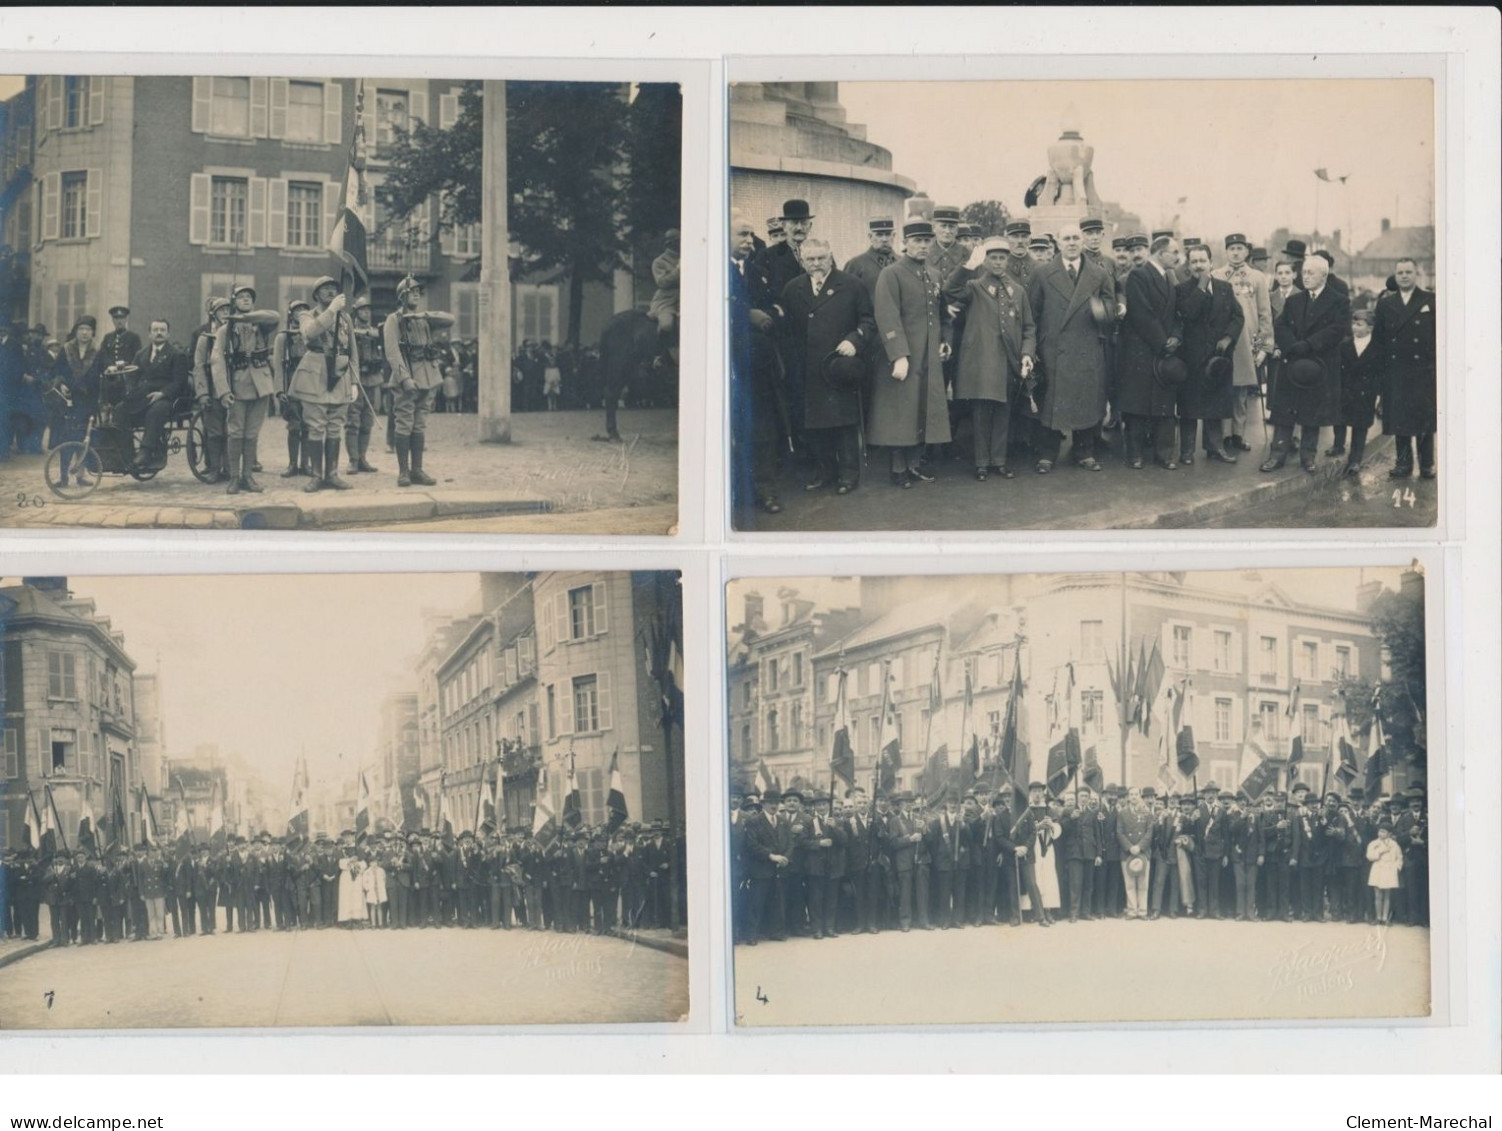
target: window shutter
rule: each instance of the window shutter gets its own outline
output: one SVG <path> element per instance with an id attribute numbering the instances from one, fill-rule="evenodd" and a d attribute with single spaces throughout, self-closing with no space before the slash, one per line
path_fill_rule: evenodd
<path id="1" fill-rule="evenodd" d="M 338 80 L 326 82 L 324 93 L 324 117 L 323 140 L 325 144 L 338 145 L 342 138 L 342 111 L 343 87 Z"/>
<path id="2" fill-rule="evenodd" d="M 280 247 L 286 245 L 288 182 L 285 178 L 272 178 L 267 183 L 267 206 L 266 247 Z"/>
<path id="3" fill-rule="evenodd" d="M 457 254 L 456 230 L 450 227 L 440 231 L 439 236 L 440 250 L 446 256 L 454 258 Z"/>
<path id="4" fill-rule="evenodd" d="M 367 91 L 367 95 L 363 101 L 363 113 L 361 117 L 361 125 L 367 146 L 374 147 L 377 141 L 377 127 L 378 123 L 377 110 L 378 97 L 375 91 Z"/>
<path id="5" fill-rule="evenodd" d="M 603 582 L 598 582 L 593 584 L 594 618 L 594 629 L 596 635 L 601 635 L 608 631 L 609 621 L 607 599 L 607 584 Z"/>
<path id="6" fill-rule="evenodd" d="M 541 636 L 541 646 L 544 654 L 550 654 L 554 648 L 554 626 L 548 609 L 544 606 L 540 620 L 539 629 Z"/>
<path id="7" fill-rule="evenodd" d="M 574 690 L 571 680 L 565 680 L 559 684 L 558 706 L 559 734 L 564 735 L 572 734 L 574 730 L 574 704 L 573 700 Z"/>
<path id="8" fill-rule="evenodd" d="M 212 118 L 212 79 L 208 77 L 193 77 L 192 85 L 191 131 L 197 133 L 209 133 Z"/>
<path id="9" fill-rule="evenodd" d="M 248 184 L 248 244 L 252 247 L 264 247 L 267 243 L 267 177 L 250 177 Z"/>
<path id="10" fill-rule="evenodd" d="M 269 100 L 269 79 L 264 76 L 251 76 L 249 80 L 250 94 L 249 125 L 249 135 L 254 138 L 268 137 Z"/>
<path id="11" fill-rule="evenodd" d="M 555 621 L 557 632 L 557 638 L 560 644 L 569 641 L 571 637 L 569 598 L 567 590 L 553 596 Z"/>
<path id="12" fill-rule="evenodd" d="M 438 95 L 439 113 L 438 128 L 444 130 L 451 129 L 456 123 L 459 113 L 459 99 L 457 93 L 452 92 Z"/>
<path id="13" fill-rule="evenodd" d="M 5 776 L 10 779 L 14 779 L 20 776 L 19 758 L 18 754 L 17 733 L 13 728 L 5 727 L 4 735 Z"/>
<path id="14" fill-rule="evenodd" d="M 85 234 L 87 238 L 98 238 L 102 231 L 102 197 L 103 179 L 101 170 L 91 169 L 86 172 L 86 213 Z"/>
<path id="15" fill-rule="evenodd" d="M 599 731 L 610 731 L 613 727 L 613 700 L 611 682 L 611 673 L 607 671 L 602 671 L 597 674 L 597 696 Z"/>
<path id="16" fill-rule="evenodd" d="M 269 81 L 269 99 L 268 136 L 273 139 L 279 139 L 285 136 L 286 130 L 289 96 L 289 80 L 284 77 L 271 77 Z"/>
<path id="17" fill-rule="evenodd" d="M 331 238 L 339 218 L 342 205 L 342 187 L 338 182 L 330 181 L 324 183 L 323 194 L 323 227 L 321 233 L 321 243 L 327 244 Z M 374 233 L 367 233 L 368 237 Z"/>
<path id="18" fill-rule="evenodd" d="M 411 120 L 426 124 L 428 120 L 428 96 L 426 91 L 410 90 L 409 116 Z"/>
<path id="19" fill-rule="evenodd" d="M 211 175 L 194 173 L 190 177 L 190 223 L 189 240 L 190 244 L 202 245 L 208 243 L 210 232 L 210 215 L 212 184 Z"/>
<path id="20" fill-rule="evenodd" d="M 35 780 L 44 776 L 40 752 L 41 747 L 40 743 L 41 737 L 39 730 L 34 729 L 27 732 L 27 760 L 28 764 L 27 775 L 29 779 Z"/>
<path id="21" fill-rule="evenodd" d="M 104 119 L 105 91 L 108 80 L 105 76 L 92 76 L 89 83 L 88 120 L 90 125 L 99 125 L 103 123 Z"/>
<path id="22" fill-rule="evenodd" d="M 65 82 L 64 76 L 51 76 L 49 81 L 46 102 L 47 129 L 55 131 L 61 129 L 63 121 L 63 105 Z"/>
<path id="23" fill-rule="evenodd" d="M 60 226 L 60 172 L 49 172 L 42 179 L 42 208 L 41 231 L 43 241 L 59 239 Z"/>

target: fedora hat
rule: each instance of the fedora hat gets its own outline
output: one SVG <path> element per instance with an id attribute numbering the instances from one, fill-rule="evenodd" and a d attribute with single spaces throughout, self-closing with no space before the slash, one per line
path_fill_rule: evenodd
<path id="1" fill-rule="evenodd" d="M 867 368 L 864 360 L 858 353 L 847 358 L 832 350 L 825 358 L 821 367 L 824 378 L 831 388 L 844 392 L 856 391 L 863 387 L 867 376 Z"/>
<path id="2" fill-rule="evenodd" d="M 1230 374 L 1233 367 L 1231 359 L 1222 355 L 1213 355 L 1205 364 L 1205 376 L 1208 381 L 1216 383 L 1226 379 Z"/>
<path id="3" fill-rule="evenodd" d="M 1153 374 L 1158 383 L 1169 388 L 1176 388 L 1180 386 L 1187 380 L 1188 370 L 1184 362 L 1178 356 L 1168 356 L 1155 359 L 1153 367 Z"/>
<path id="4" fill-rule="evenodd" d="M 1323 382 L 1325 375 L 1325 365 L 1319 358 L 1305 357 L 1292 361 L 1287 367 L 1287 374 L 1294 388 L 1301 390 L 1313 389 Z"/>

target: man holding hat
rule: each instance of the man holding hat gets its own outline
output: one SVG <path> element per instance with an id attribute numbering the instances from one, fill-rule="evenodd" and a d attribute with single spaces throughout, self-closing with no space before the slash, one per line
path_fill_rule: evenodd
<path id="1" fill-rule="evenodd" d="M 250 284 L 241 284 L 232 293 L 233 310 L 215 332 L 211 363 L 214 382 L 225 414 L 227 438 L 228 494 L 263 491 L 251 475 L 257 460 L 258 438 L 277 388 L 271 369 L 272 338 L 281 320 L 275 311 L 255 309 L 256 291 Z"/>
<path id="2" fill-rule="evenodd" d="M 435 330 L 452 326 L 456 318 L 447 312 L 418 310 L 425 293 L 422 285 L 409 274 L 397 286 L 398 309 L 388 316 L 384 325 L 385 354 L 390 366 L 392 384 L 394 388 L 395 443 L 399 466 L 398 486 L 433 486 L 437 482 L 423 470 L 427 421 L 436 389 L 443 383 L 439 366 L 440 348 L 436 343 Z"/>
<path id="3" fill-rule="evenodd" d="M 1396 439 L 1396 463 L 1389 476 L 1406 479 L 1412 474 L 1414 437 L 1417 441 L 1420 475 L 1433 479 L 1437 473 L 1434 440 L 1437 422 L 1437 302 L 1435 292 L 1417 286 L 1417 262 L 1410 258 L 1398 259 L 1393 274 L 1398 290 L 1378 297 L 1373 322 L 1372 339 L 1377 352 L 1384 433 Z"/>
<path id="4" fill-rule="evenodd" d="M 350 485 L 338 475 L 339 451 L 358 374 L 358 355 L 353 323 L 345 309 L 347 301 L 337 280 L 324 275 L 313 286 L 314 307 L 299 313 L 299 327 L 306 350 L 293 375 L 292 394 L 299 402 L 307 429 L 305 445 L 310 448 L 311 479 L 304 489 L 311 494 L 326 487 L 347 491 Z"/>
<path id="5" fill-rule="evenodd" d="M 301 402 L 291 395 L 292 378 L 306 351 L 299 324 L 301 314 L 311 308 L 307 300 L 295 299 L 289 303 L 285 328 L 273 340 L 273 371 L 279 383 L 280 414 L 287 427 L 288 468 L 280 475 L 285 478 L 311 474 L 311 448 L 306 442 L 306 424 L 303 418 Z"/>
<path id="6" fill-rule="evenodd" d="M 114 328 L 101 340 L 100 350 L 105 368 L 134 364 L 142 348 L 141 338 L 129 328 L 130 309 L 123 305 L 114 305 L 107 310 Z"/>
<path id="7" fill-rule="evenodd" d="M 1340 396 L 1340 345 L 1350 328 L 1350 305 L 1348 297 L 1327 284 L 1329 267 L 1321 257 L 1311 256 L 1304 261 L 1302 275 L 1304 289 L 1288 298 L 1275 325 L 1276 352 L 1287 362 L 1270 392 L 1270 410 L 1275 429 L 1271 455 L 1260 467 L 1268 473 L 1283 468 L 1292 445 L 1294 426 L 1300 429 L 1299 456 L 1302 469 L 1310 473 L 1315 472 L 1320 428 L 1334 424 Z"/>
<path id="8" fill-rule="evenodd" d="M 1259 383 L 1258 372 L 1272 343 L 1273 328 L 1268 277 L 1247 262 L 1251 247 L 1245 235 L 1234 233 L 1225 238 L 1227 265 L 1213 270 L 1213 277 L 1230 285 L 1242 310 L 1244 329 L 1232 347 L 1233 412 L 1228 420 L 1231 435 L 1227 445 L 1232 451 L 1251 451 L 1251 446 L 1245 439 L 1250 412 L 1249 402 L 1254 399 Z"/>
<path id="9" fill-rule="evenodd" d="M 867 225 L 869 248 L 851 259 L 844 265 L 843 272 L 860 281 L 874 301 L 876 281 L 883 269 L 894 261 L 895 255 L 892 249 L 894 234 L 894 222 L 889 216 L 868 219 Z"/>
<path id="10" fill-rule="evenodd" d="M 1077 224 L 1064 224 L 1059 231 L 1060 257 L 1036 269 L 1028 286 L 1028 300 L 1036 323 L 1039 359 L 1044 378 L 1044 396 L 1036 417 L 1040 428 L 1038 474 L 1048 474 L 1057 462 L 1065 432 L 1072 435 L 1071 457 L 1076 466 L 1089 471 L 1103 470 L 1094 455 L 1095 443 L 1106 405 L 1106 362 L 1105 341 L 1114 322 L 1115 288 L 1108 271 L 1083 257 L 1083 235 Z"/>
<path id="11" fill-rule="evenodd" d="M 1183 344 L 1180 354 L 1189 372 L 1180 388 L 1177 408 L 1179 420 L 1179 463 L 1193 463 L 1196 431 L 1202 429 L 1204 450 L 1209 460 L 1233 464 L 1237 458 L 1223 448 L 1223 419 L 1234 416 L 1234 364 L 1229 355 L 1244 333 L 1244 315 L 1231 284 L 1213 277 L 1209 247 L 1199 244 L 1188 250 L 1189 277 L 1177 287 L 1176 305 L 1181 321 Z"/>
<path id="12" fill-rule="evenodd" d="M 942 301 L 940 279 L 926 261 L 934 241 L 932 224 L 923 220 L 912 220 L 903 226 L 903 256 L 883 270 L 877 281 L 875 300 L 876 329 L 885 355 L 877 364 L 869 412 L 868 442 L 891 449 L 890 463 L 893 486 L 911 488 L 917 480 L 933 478 L 918 468 L 924 444 L 947 443 L 950 438 L 947 402 L 942 376 L 942 362 L 950 354 L 948 305 Z"/>
<path id="13" fill-rule="evenodd" d="M 1177 468 L 1172 449 L 1175 413 L 1179 387 L 1188 373 L 1183 360 L 1177 356 L 1181 343 L 1176 286 L 1172 272 L 1180 247 L 1170 235 L 1161 235 L 1152 243 L 1152 256 L 1129 273 L 1124 287 L 1126 311 L 1121 329 L 1118 374 L 1121 408 L 1126 424 L 1126 451 L 1129 468 L 1142 469 L 1146 453 L 1150 451 L 1159 465 L 1171 471 Z"/>
<path id="14" fill-rule="evenodd" d="M 856 487 L 859 477 L 859 426 L 866 360 L 876 336 L 872 299 L 858 279 L 833 268 L 833 255 L 826 241 L 811 238 L 803 243 L 803 264 L 807 272 L 794 278 L 783 288 L 777 305 L 789 386 L 802 391 L 802 423 L 815 467 L 804 489 L 812 492 L 834 482 L 838 494 L 847 494 Z"/>
<path id="15" fill-rule="evenodd" d="M 377 470 L 368 462 L 367 455 L 376 417 L 376 404 L 386 387 L 389 373 L 386 358 L 383 332 L 374 323 L 369 295 L 362 295 L 353 302 L 354 331 L 359 362 L 359 376 L 356 399 L 351 403 L 345 433 L 349 474 L 369 473 Z"/>

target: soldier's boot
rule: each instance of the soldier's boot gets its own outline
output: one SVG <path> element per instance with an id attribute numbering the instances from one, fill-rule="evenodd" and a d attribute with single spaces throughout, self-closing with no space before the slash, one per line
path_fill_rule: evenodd
<path id="1" fill-rule="evenodd" d="M 346 470 L 347 474 L 360 474 L 363 470 L 359 465 L 359 433 L 357 428 L 347 428 L 345 434 L 345 448 L 348 454 L 348 466 Z"/>
<path id="2" fill-rule="evenodd" d="M 413 433 L 410 438 L 410 458 L 411 464 L 410 471 L 411 481 L 415 484 L 426 486 L 435 486 L 437 481 L 426 473 L 423 468 L 423 460 L 425 449 L 425 433 Z"/>
<path id="3" fill-rule="evenodd" d="M 410 436 L 397 434 L 394 438 L 394 442 L 399 466 L 399 471 L 397 483 L 398 487 L 408 487 L 412 485 L 412 481 L 409 468 L 411 440 Z"/>
<path id="4" fill-rule="evenodd" d="M 258 460 L 258 439 L 249 439 L 243 442 L 245 449 L 243 460 L 244 468 L 241 478 L 241 487 L 243 491 L 263 494 L 264 490 L 253 477 L 252 471 L 260 467 Z"/>
<path id="5" fill-rule="evenodd" d="M 231 438 L 226 441 L 229 472 L 227 476 L 228 482 L 226 493 L 232 495 L 240 493 L 242 488 L 239 473 L 240 465 L 245 441 Z"/>
<path id="6" fill-rule="evenodd" d="M 324 445 L 325 485 L 336 490 L 351 490 L 351 485 L 341 478 L 338 473 L 340 455 L 341 441 L 336 437 L 325 438 Z"/>
<path id="7" fill-rule="evenodd" d="M 309 436 L 305 425 L 299 432 L 301 450 L 302 472 L 305 475 L 311 476 L 315 475 L 314 467 L 313 450 L 316 446 Z"/>
<path id="8" fill-rule="evenodd" d="M 373 473 L 379 470 L 368 462 L 367 456 L 371 438 L 371 430 L 364 430 L 359 434 L 357 471 L 368 473 Z"/>
<path id="9" fill-rule="evenodd" d="M 322 489 L 324 485 L 324 443 L 311 441 L 304 443 L 304 459 L 308 461 L 310 478 L 304 489 L 305 493 L 313 493 Z"/>
<path id="10" fill-rule="evenodd" d="M 304 474 L 301 455 L 301 435 L 298 431 L 288 430 L 287 437 L 288 467 L 281 475 L 282 478 L 292 478 Z"/>

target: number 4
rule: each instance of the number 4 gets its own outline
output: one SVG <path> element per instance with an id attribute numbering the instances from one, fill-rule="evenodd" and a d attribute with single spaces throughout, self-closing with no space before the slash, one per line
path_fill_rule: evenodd
<path id="1" fill-rule="evenodd" d="M 1392 494 L 1393 504 L 1394 508 L 1400 508 L 1406 504 L 1409 508 L 1413 508 L 1416 504 L 1416 497 L 1411 487 L 1404 489 L 1394 489 Z"/>

